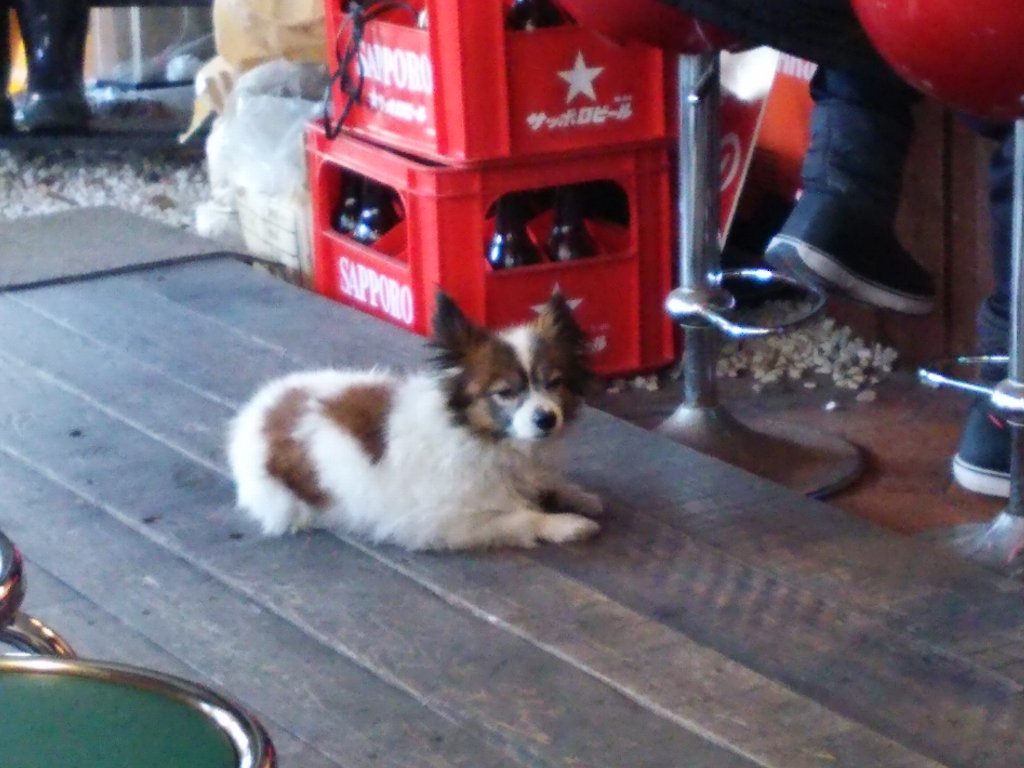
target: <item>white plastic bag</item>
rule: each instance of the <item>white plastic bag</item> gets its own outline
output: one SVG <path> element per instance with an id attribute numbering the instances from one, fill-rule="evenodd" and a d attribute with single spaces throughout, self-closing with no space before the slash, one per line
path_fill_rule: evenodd
<path id="1" fill-rule="evenodd" d="M 222 133 L 218 140 L 221 167 L 228 169 L 234 184 L 267 195 L 287 195 L 305 184 L 304 151 L 302 137 L 305 125 L 315 112 L 326 81 L 326 74 L 322 65 L 302 64 L 284 60 L 275 60 L 261 65 L 240 76 L 230 94 L 223 113 L 218 119 Z"/>
<path id="2" fill-rule="evenodd" d="M 307 188 L 303 135 L 305 125 L 317 109 L 328 76 L 323 65 L 303 64 L 277 59 L 261 65 L 239 76 L 226 96 L 206 143 L 207 161 L 211 186 L 211 199 L 196 210 L 196 227 L 219 239 L 241 236 L 247 251 L 282 266 L 304 284 L 311 279 L 310 203 Z"/>

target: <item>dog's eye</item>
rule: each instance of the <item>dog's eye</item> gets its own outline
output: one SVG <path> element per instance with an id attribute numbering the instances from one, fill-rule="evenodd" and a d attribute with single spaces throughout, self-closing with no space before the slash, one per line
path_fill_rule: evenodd
<path id="1" fill-rule="evenodd" d="M 547 385 L 548 389 L 555 389 L 559 388 L 563 386 L 565 382 L 564 377 L 560 376 L 554 376 L 548 380 Z"/>
<path id="2" fill-rule="evenodd" d="M 507 401 L 513 399 L 515 396 L 515 391 L 512 387 L 504 386 L 492 391 L 490 395 L 496 399 Z"/>

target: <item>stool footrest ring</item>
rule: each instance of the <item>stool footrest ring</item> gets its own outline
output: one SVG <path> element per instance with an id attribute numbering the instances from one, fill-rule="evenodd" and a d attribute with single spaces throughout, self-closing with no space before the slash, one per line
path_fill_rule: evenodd
<path id="1" fill-rule="evenodd" d="M 983 356 L 963 356 L 937 362 L 931 365 L 941 370 L 935 370 L 931 367 L 918 369 L 918 378 L 924 384 L 933 388 L 948 387 L 973 394 L 987 396 L 993 408 L 1004 416 L 1008 422 L 1016 426 L 1024 426 L 1024 383 L 1010 378 L 1005 378 L 993 384 L 986 384 L 957 378 L 945 373 L 945 369 L 974 365 L 990 365 L 1007 366 L 1009 357 L 1005 355 L 985 355 Z"/>
<path id="2" fill-rule="evenodd" d="M 827 297 L 821 289 L 768 269 L 750 268 L 722 271 L 713 276 L 711 288 L 690 289 L 678 288 L 671 292 L 665 302 L 666 311 L 676 323 L 684 326 L 711 325 L 732 338 L 760 337 L 784 332 L 813 318 L 823 309 Z M 783 287 L 800 292 L 802 300 L 810 301 L 812 305 L 808 309 L 772 326 L 746 325 L 732 321 L 724 313 L 735 307 L 735 298 L 722 286 L 725 281 L 737 283 L 748 283 L 762 288 Z"/>
<path id="3" fill-rule="evenodd" d="M 918 370 L 918 379 L 922 384 L 934 388 L 947 387 L 974 394 L 991 396 L 995 390 L 995 384 L 985 384 L 955 377 L 946 372 L 953 368 L 960 367 L 987 365 L 996 365 L 1004 367 L 1008 364 L 1008 355 L 977 355 L 975 356 L 963 356 L 935 361 Z"/>

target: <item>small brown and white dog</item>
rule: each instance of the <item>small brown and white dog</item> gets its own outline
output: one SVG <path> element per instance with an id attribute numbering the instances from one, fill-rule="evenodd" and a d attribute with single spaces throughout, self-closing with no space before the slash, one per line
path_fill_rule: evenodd
<path id="1" fill-rule="evenodd" d="M 437 349 L 436 370 L 401 376 L 375 370 L 324 370 L 293 374 L 267 384 L 244 406 L 231 426 L 227 456 L 237 485 L 237 504 L 260 523 L 268 535 L 310 527 L 339 527 L 378 542 L 390 542 L 415 550 L 448 549 L 576 541 L 596 533 L 600 527 L 588 517 L 602 512 L 600 498 L 566 481 L 552 467 L 551 446 L 577 413 L 591 375 L 586 365 L 584 336 L 563 297 L 555 294 L 535 321 L 492 333 L 471 323 L 448 296 L 439 292 L 432 344 Z M 544 511 L 545 501 L 583 514 Z"/>

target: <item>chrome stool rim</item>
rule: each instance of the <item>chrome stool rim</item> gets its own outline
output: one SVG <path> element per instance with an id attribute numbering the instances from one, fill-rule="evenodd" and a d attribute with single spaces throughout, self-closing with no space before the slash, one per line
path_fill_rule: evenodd
<path id="1" fill-rule="evenodd" d="M 9 625 L 13 622 L 24 598 L 25 588 L 21 555 L 10 539 L 0 532 L 0 630 Z"/>
<path id="2" fill-rule="evenodd" d="M 0 531 L 0 645 L 12 648 L 14 653 L 38 654 L 74 658 L 76 654 L 68 642 L 58 633 L 39 620 L 20 611 L 26 590 L 26 582 L 21 554 L 9 538 Z M 0 648 L 0 656 L 6 655 Z"/>
<path id="3" fill-rule="evenodd" d="M 80 677 L 134 688 L 160 694 L 185 704 L 204 715 L 218 727 L 231 743 L 238 758 L 236 768 L 274 768 L 276 764 L 276 752 L 267 732 L 255 717 L 223 695 L 204 685 L 171 675 L 127 664 L 48 657 L 0 657 L 0 674 L 24 674 Z"/>
<path id="4" fill-rule="evenodd" d="M 11 653 L 21 655 L 38 655 L 48 657 L 59 657 L 73 659 L 78 656 L 71 646 L 61 635 L 38 619 L 19 611 L 14 616 L 12 621 L 6 627 L 0 627 L 0 644 L 7 645 L 15 650 L 7 654 L 0 653 L 0 658 Z"/>

